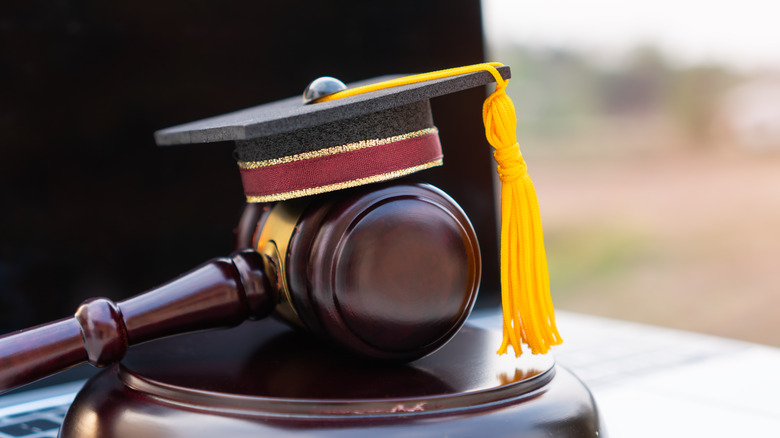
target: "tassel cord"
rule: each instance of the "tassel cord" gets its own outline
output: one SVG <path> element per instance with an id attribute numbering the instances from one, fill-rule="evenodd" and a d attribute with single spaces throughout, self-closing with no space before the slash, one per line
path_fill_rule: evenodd
<path id="1" fill-rule="evenodd" d="M 494 157 L 498 164 L 497 170 L 502 184 L 502 206 L 501 256 L 504 339 L 499 350 L 500 355 L 507 352 L 507 348 L 510 344 L 517 355 L 521 354 L 521 342 L 526 343 L 534 354 L 546 353 L 552 345 L 561 343 L 554 319 L 554 313 L 549 296 L 549 277 L 537 197 L 516 139 L 516 117 L 514 106 L 505 91 L 506 81 L 497 81 L 496 89 L 486 100 L 483 107 L 483 116 L 487 140 L 495 148 Z"/>
<path id="2" fill-rule="evenodd" d="M 502 183 L 501 194 L 501 249 L 500 260 L 503 327 L 503 341 L 497 353 L 504 354 L 510 345 L 518 357 L 522 352 L 521 343 L 527 344 L 533 354 L 547 353 L 551 345 L 561 344 L 562 340 L 555 325 L 555 317 L 549 290 L 549 277 L 537 196 L 516 138 L 516 116 L 513 103 L 505 91 L 507 84 L 496 68 L 503 64 L 497 63 L 484 63 L 409 76 L 341 91 L 321 98 L 317 102 L 324 102 L 378 90 L 479 71 L 489 71 L 496 81 L 496 89 L 485 101 L 483 108 L 483 118 L 487 140 L 493 146 L 499 176 Z"/>

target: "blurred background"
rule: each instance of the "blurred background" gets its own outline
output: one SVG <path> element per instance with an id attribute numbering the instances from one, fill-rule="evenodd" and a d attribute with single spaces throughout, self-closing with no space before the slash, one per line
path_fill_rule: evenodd
<path id="1" fill-rule="evenodd" d="M 157 148 L 152 135 L 156 130 L 302 94 L 308 83 L 325 74 L 349 82 L 390 74 L 415 73 L 480 62 L 485 58 L 480 0 L 402 0 L 390 2 L 293 0 L 280 2 L 240 0 L 194 1 L 190 0 L 115 2 L 13 0 L 0 3 L 0 334 L 71 315 L 81 301 L 97 295 L 119 300 L 163 283 L 211 258 L 228 255 L 233 249 L 233 232 L 245 201 L 231 143 Z M 420 173 L 418 178 L 441 186 L 465 208 L 478 231 L 485 262 L 482 301 L 497 304 L 497 257 L 490 154 L 480 119 L 484 89 L 473 89 L 431 102 L 442 142 L 447 145 L 447 166 Z"/>
<path id="2" fill-rule="evenodd" d="M 509 89 L 519 113 L 518 134 L 542 203 L 555 304 L 564 309 L 698 331 L 780 346 L 780 274 L 775 266 L 780 245 L 780 128 L 780 28 L 773 23 L 778 11 L 771 0 L 678 1 L 458 0 L 375 2 L 353 0 L 334 3 L 313 1 L 255 2 L 244 0 L 111 3 L 31 0 L 0 4 L 0 334 L 65 316 L 91 295 L 121 299 L 163 282 L 212 257 L 228 254 L 243 199 L 230 145 L 200 145 L 178 148 L 156 148 L 152 135 L 155 130 L 299 94 L 316 76 L 331 75 L 348 82 L 391 73 L 413 73 L 496 59 L 513 67 Z M 480 119 L 482 89 L 434 100 L 434 113 L 447 153 L 447 165 L 424 176 L 449 191 L 465 208 L 479 230 L 486 266 L 480 300 L 496 304 L 495 232 L 490 185 L 492 166 Z"/>
<path id="3" fill-rule="evenodd" d="M 540 197 L 555 302 L 561 309 L 632 320 L 780 346 L 780 268 L 780 29 L 775 22 L 780 6 L 770 0 L 750 0 L 710 2 L 699 0 L 646 2 L 554 0 L 482 0 L 488 57 L 512 65 L 513 77 L 508 90 L 517 107 L 519 140 Z"/>

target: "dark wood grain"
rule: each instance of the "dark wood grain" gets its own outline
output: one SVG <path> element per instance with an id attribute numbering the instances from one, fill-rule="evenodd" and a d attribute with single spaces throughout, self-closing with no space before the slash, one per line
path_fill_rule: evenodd
<path id="1" fill-rule="evenodd" d="M 286 263 L 276 263 L 252 249 L 239 250 L 229 258 L 214 259 L 187 274 L 143 294 L 117 303 L 104 298 L 87 299 L 77 310 L 74 318 L 0 337 L 0 391 L 5 391 L 85 361 L 100 367 L 119 362 L 131 346 L 162 337 L 206 329 L 235 326 L 246 319 L 260 319 L 275 311 L 281 295 L 289 295 L 290 303 L 306 328 L 323 338 L 361 355 L 373 358 L 408 361 L 422 357 L 441 347 L 459 330 L 475 303 L 480 277 L 480 257 L 477 240 L 468 218 L 452 199 L 431 185 L 386 185 L 322 196 L 311 202 L 287 236 Z M 273 227 L 267 219 L 275 211 L 262 204 L 247 208 L 237 230 L 237 242 L 243 246 L 258 234 L 251 225 Z M 290 286 L 288 294 L 280 290 L 285 278 Z"/>
<path id="2" fill-rule="evenodd" d="M 314 338 L 270 318 L 262 321 L 249 321 L 233 329 L 190 334 L 176 339 L 162 339 L 133 349 L 117 368 L 110 368 L 89 382 L 78 396 L 65 419 L 61 433 L 62 438 L 124 438 L 135 437 L 162 438 L 202 438 L 218 436 L 307 437 L 547 437 L 589 438 L 605 436 L 593 398 L 583 384 L 567 371 L 554 365 L 553 357 L 527 354 L 519 358 L 495 355 L 502 333 L 465 325 L 445 346 L 421 360 L 401 364 L 374 361 L 337 351 Z"/>
<path id="3" fill-rule="evenodd" d="M 257 318 L 265 316 L 272 311 L 276 298 L 264 278 L 262 257 L 254 251 L 235 252 L 231 259 L 215 259 L 172 281 L 136 297 L 117 303 L 104 298 L 86 300 L 78 309 L 73 317 L 0 337 L 0 393 L 86 361 L 100 367 L 115 363 L 124 356 L 129 346 L 165 336 L 218 327 L 234 326 L 251 316 Z"/>
<path id="4" fill-rule="evenodd" d="M 68 318 L 34 328 L 0 337 L 0 394 L 16 387 L 45 377 L 56 371 L 65 369 L 88 360 L 88 355 L 82 339 L 81 328 L 76 318 Z"/>
<path id="5" fill-rule="evenodd" d="M 245 204 L 237 226 L 234 229 L 234 247 L 237 249 L 252 248 L 258 228 L 262 226 L 261 218 L 267 217 L 272 204 L 268 203 L 253 203 L 251 204 Z"/>
<path id="6" fill-rule="evenodd" d="M 436 350 L 457 332 L 472 309 L 479 288 L 481 261 L 477 238 L 467 217 L 455 202 L 441 191 L 427 184 L 389 185 L 355 190 L 353 195 L 338 202 L 329 197 L 318 198 L 304 214 L 292 239 L 287 273 L 290 286 L 294 290 L 298 314 L 305 324 L 349 349 L 371 357 L 400 360 L 413 360 Z"/>

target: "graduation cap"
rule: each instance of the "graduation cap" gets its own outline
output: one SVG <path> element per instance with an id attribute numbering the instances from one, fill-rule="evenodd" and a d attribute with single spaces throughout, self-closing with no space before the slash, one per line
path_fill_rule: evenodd
<path id="1" fill-rule="evenodd" d="M 496 82 L 496 90 L 486 99 L 483 111 L 487 139 L 494 148 L 502 185 L 501 277 L 504 320 L 504 341 L 498 353 L 505 353 L 509 344 L 519 356 L 522 342 L 528 344 L 533 353 L 546 353 L 551 345 L 560 343 L 549 293 L 549 282 L 536 195 L 516 140 L 516 118 L 513 105 L 504 91 L 510 76 L 510 69 L 497 63 L 487 63 L 398 78 L 380 78 L 346 86 L 331 78 L 320 79 L 309 86 L 304 95 L 158 131 L 154 134 L 158 145 L 171 145 L 233 141 L 247 202 L 272 202 L 308 196 L 397 178 L 443 164 L 443 154 L 429 104 L 431 98 Z"/>

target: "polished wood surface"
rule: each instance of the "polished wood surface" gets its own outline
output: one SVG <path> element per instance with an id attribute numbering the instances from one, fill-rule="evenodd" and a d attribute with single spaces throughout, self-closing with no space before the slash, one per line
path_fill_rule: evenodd
<path id="1" fill-rule="evenodd" d="M 215 259 L 184 275 L 149 292 L 118 303 L 102 298 L 86 300 L 77 310 L 73 317 L 0 337 L 0 393 L 86 361 L 96 366 L 105 366 L 121 360 L 129 346 L 162 337 L 198 330 L 237 325 L 248 317 L 264 317 L 272 311 L 276 300 L 264 274 L 262 257 L 254 251 L 235 252 L 231 258 Z"/>
<path id="2" fill-rule="evenodd" d="M 235 326 L 246 319 L 264 318 L 278 308 L 282 295 L 307 329 L 347 349 L 369 357 L 396 360 L 413 360 L 437 350 L 457 332 L 474 306 L 480 277 L 480 254 L 473 228 L 462 210 L 444 193 L 428 184 L 386 185 L 317 197 L 301 205 L 307 205 L 300 218 L 293 215 L 280 242 L 272 242 L 276 251 L 273 257 L 247 249 L 236 252 L 229 258 L 215 259 L 177 279 L 138 296 L 116 303 L 104 298 L 89 299 L 80 306 L 72 318 L 0 337 L 0 393 L 85 361 L 101 368 L 121 360 L 130 346 L 161 337 L 219 327 Z M 272 208 L 260 205 L 247 208 L 236 232 L 239 243 L 263 234 L 280 221 L 268 219 L 291 204 L 281 203 Z M 259 231 L 251 232 L 253 222 L 258 224 Z"/>
<path id="3" fill-rule="evenodd" d="M 460 437 L 589 437 L 604 436 L 596 408 L 588 390 L 567 371 L 555 365 L 552 356 L 525 355 L 520 358 L 495 355 L 501 333 L 465 325 L 448 344 L 425 358 L 404 364 L 375 361 L 333 349 L 329 345 L 270 318 L 262 321 L 249 321 L 236 328 L 187 335 L 174 339 L 159 340 L 133 349 L 122 362 L 92 379 L 77 397 L 63 423 L 61 438 L 187 437 L 240 436 L 285 437 L 441 436 Z"/>
<path id="4" fill-rule="evenodd" d="M 294 296 L 294 306 L 304 324 L 316 333 L 321 333 L 353 351 L 372 357 L 399 360 L 411 360 L 424 356 L 442 346 L 466 320 L 475 302 L 480 281 L 481 259 L 477 238 L 469 220 L 457 204 L 441 190 L 426 184 L 403 185 L 387 184 L 352 190 L 347 197 L 316 197 L 303 214 L 291 239 L 287 267 L 287 279 Z"/>
<path id="5" fill-rule="evenodd" d="M 43 378 L 55 372 L 88 360 L 88 356 L 81 333 L 81 328 L 76 318 L 68 318 L 21 332 L 0 337 L 0 394 L 19 386 Z"/>

